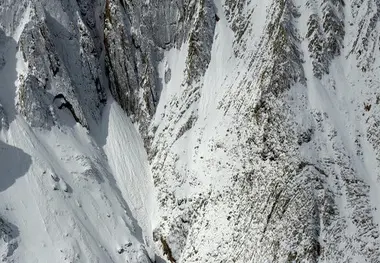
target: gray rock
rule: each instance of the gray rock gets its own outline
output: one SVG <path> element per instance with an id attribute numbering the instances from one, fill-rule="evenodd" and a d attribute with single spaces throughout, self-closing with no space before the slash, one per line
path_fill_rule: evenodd
<path id="1" fill-rule="evenodd" d="M 166 254 L 171 261 L 184 262 L 310 262 L 354 262 L 359 258 L 369 262 L 377 262 L 380 257 L 378 205 L 375 195 L 380 156 L 379 86 L 375 78 L 380 74 L 376 57 L 378 46 L 379 1 L 355 0 L 310 0 L 306 1 L 282 0 L 263 1 L 227 0 L 222 4 L 209 0 L 181 0 L 121 1 L 117 0 L 37 1 L 5 0 L 0 7 L 0 47 L 6 44 L 8 35 L 16 31 L 26 7 L 30 2 L 32 18 L 21 34 L 18 47 L 28 67 L 24 75 L 19 75 L 16 102 L 18 112 L 34 127 L 48 129 L 56 125 L 67 125 L 77 122 L 92 131 L 101 118 L 108 90 L 137 126 L 144 140 L 157 193 L 160 215 L 154 234 L 158 254 Z M 223 29 L 232 34 L 232 57 L 222 57 L 223 61 L 234 61 L 235 68 L 223 76 L 220 89 L 225 92 L 214 97 L 215 105 L 200 105 L 209 87 L 204 85 L 205 75 L 212 59 L 213 43 Z M 184 73 L 168 66 L 161 77 L 158 67 L 169 50 L 180 48 L 187 45 Z M 183 74 L 184 78 L 173 96 L 166 101 L 160 100 L 161 91 L 174 77 Z M 199 112 L 210 106 L 214 106 L 221 124 L 211 131 Z M 119 251 L 123 256 L 130 249 L 135 261 L 149 262 L 145 249 L 126 246 Z M 102 182 L 104 173 L 90 163 L 81 176 Z M 160 102 L 165 103 L 159 123 L 152 123 Z M 0 106 L 1 129 L 8 127 L 6 111 Z M 0 52 L 0 69 L 8 63 Z M 335 90 L 340 85 L 347 85 L 347 90 Z M 216 31 L 219 21 L 228 22 Z M 373 163 L 367 164 L 373 149 Z M 64 122 L 68 116 L 72 121 Z"/>
<path id="2" fill-rule="evenodd" d="M 0 258 L 2 262 L 8 262 L 9 258 L 13 255 L 14 251 L 18 248 L 18 243 L 16 239 L 17 238 L 19 234 L 18 232 L 18 228 L 12 224 L 0 218 L 0 246 L 1 250 Z"/>

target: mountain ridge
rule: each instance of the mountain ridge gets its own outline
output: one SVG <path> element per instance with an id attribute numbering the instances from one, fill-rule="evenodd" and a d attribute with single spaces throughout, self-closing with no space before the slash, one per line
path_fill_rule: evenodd
<path id="1" fill-rule="evenodd" d="M 380 67 L 375 55 L 380 51 L 378 39 L 380 2 L 373 0 L 274 0 L 270 1 L 242 0 L 121 1 L 111 0 L 44 1 L 4 0 L 0 7 L 0 107 L 2 155 L 14 152 L 26 166 L 19 170 L 12 164 L 2 164 L 1 175 L 11 179 L 0 179 L 0 224 L 4 230 L 0 236 L 1 257 L 4 262 L 166 262 L 376 262 L 380 258 L 378 198 L 379 150 L 379 92 L 376 77 Z"/>

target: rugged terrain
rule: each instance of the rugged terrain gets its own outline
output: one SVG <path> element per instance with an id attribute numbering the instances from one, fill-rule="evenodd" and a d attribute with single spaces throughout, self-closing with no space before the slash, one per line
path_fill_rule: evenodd
<path id="1" fill-rule="evenodd" d="M 380 262 L 380 184 L 379 180 L 380 148 L 380 86 L 379 38 L 380 1 L 376 0 L 145 0 L 67 0 L 0 0 L 0 257 L 3 262 L 310 262 Z"/>

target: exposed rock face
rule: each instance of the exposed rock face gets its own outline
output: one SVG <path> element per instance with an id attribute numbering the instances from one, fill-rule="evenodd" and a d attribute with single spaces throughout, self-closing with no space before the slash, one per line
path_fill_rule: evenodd
<path id="1" fill-rule="evenodd" d="M 309 18 L 308 25 L 308 32 L 306 36 L 309 41 L 308 49 L 311 54 L 310 56 L 313 60 L 313 69 L 314 75 L 318 78 L 322 78 L 323 74 L 328 74 L 332 59 L 341 54 L 345 34 L 344 21 L 344 8 L 345 4 L 344 1 L 323 1 L 320 7 L 322 10 L 322 18 L 316 12 L 319 8 L 315 2 L 309 1 L 307 6 L 311 11 L 312 13 Z"/>
<path id="2" fill-rule="evenodd" d="M 16 47 L 27 73 L 17 75 L 16 107 L 18 111 L 32 126 L 49 130 L 55 125 L 70 125 L 70 119 L 93 131 L 103 112 L 108 90 L 135 124 L 144 140 L 157 193 L 158 212 L 154 234 L 157 253 L 171 262 L 377 262 L 380 257 L 379 222 L 379 161 L 380 93 L 377 78 L 379 74 L 379 32 L 380 2 L 369 0 L 274 0 L 268 1 L 246 0 L 161 0 L 139 1 L 135 0 L 19 1 L 8 0 L 0 8 L 1 21 L 0 48 L 8 43 L 7 37 L 19 27 L 22 16 L 31 16 L 30 21 L 23 28 Z M 0 129 L 8 129 L 10 115 L 7 102 L 0 101 Z M 10 63 L 4 51 L 0 49 L 0 70 Z M 8 20 L 7 12 L 14 13 Z"/>
<path id="3" fill-rule="evenodd" d="M 131 117 L 133 121 L 139 124 L 142 135 L 147 138 L 149 124 L 157 106 L 162 88 L 162 81 L 158 71 L 158 64 L 163 58 L 165 50 L 173 48 L 180 48 L 185 41 L 189 43 L 186 72 L 188 84 L 198 81 L 204 73 L 211 58 L 211 49 L 214 32 L 216 8 L 211 0 L 177 2 L 173 1 L 152 1 L 148 2 L 136 1 L 122 1 L 108 0 L 105 7 L 105 36 L 104 41 L 106 52 L 106 67 L 111 93 Z M 148 140 L 146 146 L 148 147 Z"/>
<path id="4" fill-rule="evenodd" d="M 0 219 L 0 252 L 1 250 L 0 258 L 2 262 L 6 262 L 8 257 L 11 256 L 18 247 L 18 243 L 16 238 L 18 237 L 18 232 L 17 227 L 5 221 L 1 218 Z"/>
<path id="5" fill-rule="evenodd" d="M 349 25 L 354 28 L 368 21 L 368 27 L 373 27 L 373 19 L 354 17 L 357 9 L 342 1 L 272 1 L 268 3 L 237 1 L 226 1 L 219 11 L 220 17 L 224 14 L 234 34 L 233 43 L 233 57 L 223 59 L 235 64 L 223 76 L 224 80 L 209 82 L 207 73 L 201 82 L 199 96 L 186 81 L 184 87 L 167 103 L 153 142 L 152 169 L 159 192 L 158 197 L 163 212 L 162 222 L 156 231 L 156 239 L 163 235 L 176 260 L 183 262 L 218 262 L 228 260 L 232 262 L 321 262 L 376 260 L 379 256 L 379 233 L 375 201 L 370 200 L 378 188 L 370 182 L 377 181 L 378 161 L 373 165 L 366 161 L 377 147 L 371 124 L 364 124 L 363 115 L 377 123 L 372 116 L 371 103 L 358 101 L 360 90 L 370 92 L 366 100 L 372 101 L 378 91 L 366 69 L 374 66 L 361 67 L 364 60 L 351 53 L 351 45 L 357 45 L 357 41 L 348 39 L 354 29 L 347 29 Z M 217 87 L 215 103 L 216 111 L 205 112 L 216 114 L 212 117 L 205 116 L 202 104 L 210 100 L 207 89 L 213 89 Z M 345 63 L 351 63 L 357 67 L 343 69 Z M 214 67 L 226 67 L 226 64 L 210 65 L 209 72 Z M 260 13 L 265 11 L 267 15 L 264 24 Z M 219 41 L 213 48 L 221 51 Z M 362 84 L 357 84 L 358 73 Z M 221 38 L 221 30 L 216 37 Z"/>
<path id="6" fill-rule="evenodd" d="M 58 109 L 48 107 L 53 104 L 54 97 L 62 93 L 72 105 L 79 122 L 85 127 L 89 127 L 89 122 L 99 120 L 106 99 L 105 88 L 101 59 L 103 47 L 99 44 L 102 40 L 102 36 L 98 30 L 102 25 L 101 20 L 95 16 L 95 11 L 101 10 L 98 3 L 78 3 L 79 6 L 68 4 L 61 6 L 68 13 L 64 20 L 65 24 L 53 17 L 54 13 L 50 9 L 52 4 L 30 3 L 28 7 L 28 11 L 31 21 L 26 24 L 21 34 L 19 42 L 19 50 L 27 67 L 27 76 L 20 76 L 20 86 L 17 92 L 18 98 L 18 109 L 34 127 L 50 127 L 53 123 L 53 112 Z M 79 9 L 80 13 L 74 14 L 68 11 Z"/>

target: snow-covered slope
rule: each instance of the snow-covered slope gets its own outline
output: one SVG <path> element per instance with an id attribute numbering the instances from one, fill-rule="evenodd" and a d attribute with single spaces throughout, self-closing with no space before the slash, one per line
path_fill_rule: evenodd
<path id="1" fill-rule="evenodd" d="M 6 262 L 314 262 L 380 262 L 380 252 L 379 111 L 379 31 L 380 3 L 376 0 L 180 0 L 95 0 L 39 0 L 2 0 L 0 5 L 0 258 Z"/>
<path id="2" fill-rule="evenodd" d="M 151 207 L 149 193 L 146 189 L 150 184 L 146 160 L 140 153 L 143 149 L 141 139 L 130 131 L 121 136 L 113 131 L 121 124 L 124 130 L 132 125 L 120 116 L 121 110 L 115 103 L 111 103 L 109 112 L 104 121 L 104 137 L 96 137 L 104 141 L 103 147 L 91 138 L 86 130 L 78 125 L 65 128 L 52 128 L 49 132 L 32 130 L 20 116 L 11 123 L 9 129 L 2 134 L 1 161 L 1 217 L 14 226 L 12 242 L 3 246 L 9 246 L 1 256 L 5 261 L 26 262 L 125 262 L 127 257 L 134 262 L 149 262 L 148 255 L 152 256 L 150 222 L 143 216 L 147 214 L 141 207 L 141 202 L 147 210 Z M 133 176 L 136 172 L 146 187 L 135 187 L 133 193 L 118 177 Z M 118 149 L 122 142 L 127 156 L 123 157 L 126 162 L 119 162 L 118 167 L 114 167 L 113 159 L 118 160 L 119 153 L 115 154 L 114 149 Z M 125 137 L 137 139 L 132 142 Z M 14 246 L 18 248 L 13 252 Z"/>
<path id="3" fill-rule="evenodd" d="M 155 258 L 152 241 L 151 214 L 155 211 L 152 192 L 153 186 L 142 139 L 123 111 L 110 96 L 105 102 L 106 94 L 101 100 L 94 98 L 99 91 L 94 83 L 87 83 L 87 69 L 101 66 L 95 62 L 87 68 L 76 63 L 90 63 L 72 53 L 76 43 L 65 43 L 65 34 L 51 15 L 42 6 L 26 2 L 24 10 L 21 3 L 2 1 L 1 20 L 4 27 L 1 31 L 0 48 L 1 52 L 0 91 L 1 115 L 0 158 L 0 257 L 3 262 L 149 262 Z M 53 9 L 62 24 L 66 19 L 62 10 Z M 6 17 L 10 9 L 17 10 L 12 18 Z M 58 69 L 49 69 L 55 58 Z M 43 21 L 37 21 L 40 14 L 44 16 Z M 43 38 L 39 34 L 52 34 Z M 89 54 L 81 50 L 86 58 Z M 14 18 L 15 25 L 10 24 Z M 98 107 L 103 103 L 106 107 Z M 92 130 L 87 129 L 89 123 Z"/>
<path id="4" fill-rule="evenodd" d="M 378 113 L 378 69 L 376 56 L 379 52 L 378 37 L 378 18 L 379 6 L 373 1 L 310 1 L 214 1 L 219 20 L 216 24 L 210 62 L 204 75 L 192 83 L 188 82 L 186 75 L 191 44 L 187 43 L 179 50 L 169 50 L 161 63 L 161 79 L 165 80 L 165 72 L 172 71 L 172 80 L 163 83 L 163 91 L 152 126 L 153 142 L 150 157 L 155 184 L 159 191 L 158 196 L 161 220 L 154 233 L 155 241 L 171 248 L 171 255 L 178 262 L 376 262 L 380 260 L 379 225 L 378 217 L 379 201 L 379 175 L 377 119 Z"/>

